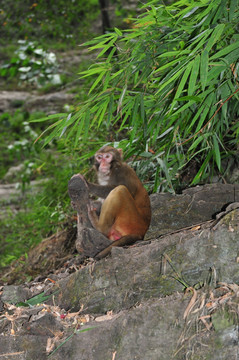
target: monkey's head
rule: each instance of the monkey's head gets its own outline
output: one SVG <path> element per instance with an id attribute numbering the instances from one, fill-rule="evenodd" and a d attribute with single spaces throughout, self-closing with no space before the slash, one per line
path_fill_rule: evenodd
<path id="1" fill-rule="evenodd" d="M 122 160 L 123 153 L 122 149 L 115 149 L 114 147 L 108 146 L 104 146 L 98 150 L 95 155 L 95 164 L 96 170 L 100 172 L 105 175 L 109 174 L 113 164 L 117 162 L 121 162 Z"/>

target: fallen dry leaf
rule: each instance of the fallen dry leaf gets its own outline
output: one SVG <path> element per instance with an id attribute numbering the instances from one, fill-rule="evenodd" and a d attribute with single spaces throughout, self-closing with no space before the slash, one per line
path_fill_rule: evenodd
<path id="1" fill-rule="evenodd" d="M 99 322 L 103 321 L 107 321 L 113 319 L 115 315 L 111 314 L 106 313 L 108 314 L 101 316 L 100 316 L 96 318 L 95 317 L 95 321 Z"/>
<path id="2" fill-rule="evenodd" d="M 47 340 L 46 349 L 46 353 L 48 354 L 53 351 L 54 347 L 55 347 L 55 343 L 52 338 L 49 337 Z"/>
<path id="3" fill-rule="evenodd" d="M 193 295 L 184 313 L 184 314 L 183 318 L 186 319 L 188 315 L 191 311 L 193 307 L 195 304 L 197 297 L 197 292 L 194 288 L 190 287 L 187 288 L 185 293 L 189 292 L 187 291 L 192 291 L 193 293 Z"/>
<path id="4" fill-rule="evenodd" d="M 212 326 L 211 317 L 210 315 L 206 315 L 199 318 L 199 320 L 201 320 L 205 326 L 207 330 L 211 330 L 210 329 Z M 207 322 L 206 319 L 210 319 L 210 323 Z"/>
<path id="5" fill-rule="evenodd" d="M 200 225 L 197 226 L 193 227 L 192 226 L 191 231 L 196 231 L 202 228 L 201 227 Z"/>

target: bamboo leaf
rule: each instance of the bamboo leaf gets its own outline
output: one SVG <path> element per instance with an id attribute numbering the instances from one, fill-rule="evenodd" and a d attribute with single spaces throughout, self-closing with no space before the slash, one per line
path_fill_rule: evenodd
<path id="1" fill-rule="evenodd" d="M 111 51 L 106 60 L 106 63 L 110 63 L 110 61 L 111 61 L 113 56 L 116 52 L 117 48 L 116 50 L 116 46 L 114 46 L 111 50 Z"/>
<path id="2" fill-rule="evenodd" d="M 51 130 L 57 126 L 62 123 L 63 119 L 61 119 L 56 122 L 47 127 L 48 128 L 44 130 L 37 138 L 34 142 L 34 145 L 47 131 Z M 46 143 L 46 141 L 45 139 L 44 146 L 49 142 Z M 57 128 L 57 131 L 59 131 L 59 128 Z"/>
<path id="3" fill-rule="evenodd" d="M 87 70 L 79 73 L 79 75 L 83 75 L 82 74 L 84 75 L 79 77 L 81 78 L 85 78 L 89 76 L 95 75 L 99 73 L 99 74 L 106 71 L 106 69 L 105 68 L 101 66 L 102 67 L 92 68 Z"/>
<path id="4" fill-rule="evenodd" d="M 218 59 L 231 52 L 234 50 L 239 48 L 239 41 L 238 41 L 234 43 L 229 45 L 210 57 L 210 60 L 217 59 Z"/>
<path id="5" fill-rule="evenodd" d="M 201 57 L 200 68 L 200 77 L 202 90 L 204 91 L 207 83 L 208 67 L 208 51 L 206 50 L 205 49 L 202 53 Z"/>
<path id="6" fill-rule="evenodd" d="M 229 21 L 231 22 L 235 16 L 235 15 L 237 12 L 236 10 L 238 6 L 238 0 L 233 0 L 230 2 L 229 15 Z"/>
<path id="7" fill-rule="evenodd" d="M 194 7 L 182 17 L 183 19 L 189 17 L 200 8 L 197 6 L 195 7 Z"/>
<path id="8" fill-rule="evenodd" d="M 103 82 L 103 91 L 106 91 L 109 85 L 109 83 L 111 79 L 111 73 L 109 69 L 105 74 L 106 74 Z"/>
<path id="9" fill-rule="evenodd" d="M 115 27 L 114 30 L 118 36 L 122 36 L 123 34 L 119 29 Z"/>
<path id="10" fill-rule="evenodd" d="M 208 38 L 212 31 L 212 29 L 207 29 L 204 33 L 203 31 L 203 36 L 198 43 L 198 40 L 194 41 L 191 45 L 190 47 L 194 49 L 191 51 L 193 52 L 189 55 L 193 55 L 197 54 L 197 52 L 201 50 L 204 46 L 207 38 Z M 193 47 L 195 45 L 197 46 L 195 47 L 193 48 Z"/>
<path id="11" fill-rule="evenodd" d="M 172 57 L 176 57 L 178 55 L 189 54 L 190 52 L 190 50 L 178 50 L 180 51 L 174 50 L 176 51 L 169 51 L 161 54 L 157 57 L 159 58 Z"/>
<path id="12" fill-rule="evenodd" d="M 163 82 L 159 85 L 159 89 L 156 93 L 155 95 L 157 95 L 168 85 L 175 80 L 180 76 L 184 69 L 185 68 L 182 68 L 178 71 L 170 78 L 165 82 Z"/>
<path id="13" fill-rule="evenodd" d="M 114 102 L 114 98 L 112 94 L 110 95 L 109 106 L 108 113 L 107 122 L 107 126 L 109 126 L 111 121 L 112 121 L 113 107 Z"/>
<path id="14" fill-rule="evenodd" d="M 107 42 L 107 45 L 105 45 L 101 52 L 97 55 L 97 58 L 99 58 L 106 53 L 109 49 L 113 47 L 115 43 L 115 39 L 111 40 L 108 44 Z"/>
<path id="15" fill-rule="evenodd" d="M 209 52 L 214 44 L 216 43 L 221 36 L 223 32 L 223 31 L 225 28 L 225 24 L 220 24 L 216 26 L 216 27 L 213 31 L 209 40 L 205 49 L 206 50 Z"/>
<path id="16" fill-rule="evenodd" d="M 225 71 L 228 67 L 226 63 L 218 63 L 217 65 L 216 63 L 214 67 L 214 64 L 211 64 L 212 67 L 208 73 L 208 79 L 207 77 L 208 83 L 210 83 L 215 79 L 217 79 L 219 75 Z"/>
<path id="17" fill-rule="evenodd" d="M 218 141 L 216 136 L 214 134 L 213 139 L 214 150 L 213 154 L 216 161 L 217 166 L 220 172 L 221 168 L 221 158 L 219 146 Z"/>
<path id="18" fill-rule="evenodd" d="M 162 138 L 174 129 L 175 128 L 171 126 L 171 127 L 166 130 L 161 134 L 156 138 L 158 139 Z"/>
<path id="19" fill-rule="evenodd" d="M 229 96 L 231 92 L 229 87 L 227 83 L 225 83 L 221 86 L 220 90 L 221 90 L 222 101 L 224 102 Z M 228 107 L 228 103 L 224 103 L 226 104 L 223 104 L 222 109 L 221 108 L 222 112 L 222 113 L 224 117 L 225 121 L 227 121 L 228 116 L 227 111 Z"/>
<path id="20" fill-rule="evenodd" d="M 54 129 L 45 139 L 44 146 L 45 146 L 50 143 L 53 139 L 59 136 L 62 129 L 56 126 L 60 123 L 58 122 L 54 123 L 56 124 L 52 124 L 54 125 Z M 47 131 L 49 129 L 48 127 Z"/>
<path id="21" fill-rule="evenodd" d="M 126 84 L 123 89 L 119 100 L 117 108 L 117 112 L 119 112 L 122 106 L 122 104 L 127 88 L 127 84 Z"/>
<path id="22" fill-rule="evenodd" d="M 170 175 L 168 169 L 168 168 L 165 162 L 159 157 L 156 158 L 156 159 L 159 164 L 161 168 L 164 172 L 165 175 L 168 182 L 171 186 L 172 190 L 173 188 Z"/>
<path id="23" fill-rule="evenodd" d="M 82 131 L 84 124 L 84 118 L 79 118 L 79 123 L 78 121 L 76 131 L 75 138 L 74 147 L 76 147 L 80 137 L 82 133 Z"/>
<path id="24" fill-rule="evenodd" d="M 227 55 L 224 57 L 226 58 L 222 59 L 226 61 L 228 65 L 230 65 L 234 62 L 238 62 L 239 56 L 239 48 L 237 48 Z"/>
<path id="25" fill-rule="evenodd" d="M 195 87 L 196 82 L 198 77 L 199 71 L 200 59 L 200 55 L 197 55 L 194 60 L 194 61 L 190 77 L 189 81 L 188 90 L 188 95 L 190 96 L 194 93 Z"/>
<path id="26" fill-rule="evenodd" d="M 175 99 L 178 101 L 188 101 L 193 100 L 197 103 L 200 103 L 202 100 L 202 98 L 198 96 L 185 96 Z"/>
<path id="27" fill-rule="evenodd" d="M 186 103 L 186 104 L 180 107 L 179 108 L 179 109 L 174 112 L 173 115 L 174 116 L 175 116 L 181 113 L 190 107 L 195 103 L 195 100 L 193 100 Z"/>
<path id="28" fill-rule="evenodd" d="M 173 101 L 171 107 L 170 112 L 171 112 L 176 102 L 176 100 L 181 94 L 184 88 L 186 82 L 190 73 L 192 66 L 192 62 L 188 63 L 190 64 L 185 64 L 186 69 L 185 70 L 183 75 L 179 84 Z"/>
<path id="29" fill-rule="evenodd" d="M 120 69 L 122 70 L 118 70 L 116 73 L 112 74 L 111 78 L 112 80 L 123 73 L 124 71 L 124 69 Z"/>
<path id="30" fill-rule="evenodd" d="M 198 123 L 196 128 L 196 132 L 197 132 L 201 129 L 206 118 L 211 109 L 211 105 L 214 100 L 215 103 L 215 94 L 213 93 L 211 93 L 206 99 L 203 104 L 204 105 L 203 110 L 203 112 Z"/>
<path id="31" fill-rule="evenodd" d="M 100 116 L 98 120 L 98 126 L 99 128 L 101 124 L 105 115 L 110 99 L 111 98 L 107 97 L 105 102 L 102 107 L 102 110 Z"/>
<path id="32" fill-rule="evenodd" d="M 145 118 L 145 113 L 144 102 L 144 98 L 143 93 L 141 93 L 140 98 L 140 112 L 142 121 L 144 124 Z"/>
<path id="33" fill-rule="evenodd" d="M 201 179 L 205 172 L 205 168 L 208 166 L 209 162 L 212 157 L 213 154 L 211 150 L 207 155 L 205 159 L 198 172 L 194 178 L 191 184 L 193 185 L 198 183 L 200 179 Z"/>
<path id="34" fill-rule="evenodd" d="M 140 103 L 140 95 L 137 95 L 135 98 L 133 109 L 132 118 L 131 117 L 132 130 L 130 138 L 131 143 L 135 138 L 135 135 L 138 128 L 138 123 L 137 119 L 138 111 Z"/>
<path id="35" fill-rule="evenodd" d="M 205 139 L 202 135 L 201 135 L 197 137 L 196 140 L 195 139 L 190 147 L 189 146 L 188 152 L 190 152 L 195 149 L 197 148 L 197 147 L 200 143 L 201 142 Z"/>
<path id="36" fill-rule="evenodd" d="M 120 120 L 121 121 L 121 125 L 119 131 L 122 131 L 124 128 L 125 123 L 128 121 L 132 114 L 133 110 L 134 103 L 132 98 L 130 98 L 127 103 L 123 108 L 119 114 L 119 115 L 116 120 L 116 121 Z"/>
<path id="37" fill-rule="evenodd" d="M 183 57 L 179 57 L 181 58 L 178 58 L 175 60 L 168 62 L 162 66 L 161 66 L 154 71 L 154 75 L 155 74 L 168 68 L 169 67 L 170 67 L 178 63 L 185 58 Z"/>
<path id="38" fill-rule="evenodd" d="M 99 49 L 105 46 L 105 44 L 109 42 L 114 39 L 115 41 L 117 38 L 116 34 L 106 34 L 101 37 L 104 37 L 104 40 L 100 42 L 96 42 L 96 45 L 92 46 L 88 49 L 93 50 Z M 88 43 L 84 44 L 86 45 L 90 44 Z"/>
<path id="39" fill-rule="evenodd" d="M 89 91 L 89 95 L 91 93 L 102 79 L 104 75 L 105 75 L 107 71 L 102 71 L 95 81 L 92 85 Z"/>
<path id="40" fill-rule="evenodd" d="M 36 119 L 29 121 L 30 123 L 41 122 L 48 121 L 52 119 L 55 119 L 64 117 L 68 115 L 67 113 L 56 113 L 58 114 L 49 115 L 46 117 L 41 118 L 37 119 Z"/>
<path id="41" fill-rule="evenodd" d="M 84 121 L 84 128 L 83 141 L 86 141 L 87 137 L 88 139 L 88 134 L 90 126 L 90 114 L 89 109 L 86 113 Z M 82 125 L 83 127 L 83 124 Z"/>

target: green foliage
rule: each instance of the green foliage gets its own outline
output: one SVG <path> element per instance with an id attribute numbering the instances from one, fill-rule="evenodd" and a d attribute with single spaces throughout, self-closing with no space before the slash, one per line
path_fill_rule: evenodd
<path id="1" fill-rule="evenodd" d="M 42 144 L 39 140 L 34 146 L 34 141 L 42 131 L 41 124 L 35 123 L 28 124 L 33 118 L 44 115 L 41 113 L 29 114 L 20 109 L 12 115 L 9 113 L 5 113 L 0 116 L 0 179 L 3 178 L 7 170 L 13 166 L 22 165 L 21 171 L 14 173 L 7 182 L 16 184 L 20 192 L 17 200 L 13 197 L 1 201 L 1 210 L 6 209 L 3 217 L 0 213 L 0 244 L 1 248 L 0 259 L 0 268 L 6 265 L 28 251 L 30 247 L 34 246 L 44 238 L 64 227 L 72 213 L 69 198 L 67 191 L 67 185 L 69 178 L 81 168 L 84 173 L 84 168 L 81 163 L 78 153 L 72 151 L 70 144 L 68 146 L 68 153 L 65 149 L 65 144 L 61 141 L 55 141 L 50 144 L 42 152 Z M 40 184 L 34 187 L 29 185 L 32 180 L 41 180 Z M 15 210 L 20 207 L 20 211 Z"/>
<path id="2" fill-rule="evenodd" d="M 3 64 L 0 68 L 0 76 L 1 76 L 7 79 L 17 77 L 20 81 L 24 82 L 33 83 L 38 86 L 42 86 L 49 82 L 53 84 L 61 84 L 61 79 L 58 73 L 58 68 L 55 54 L 52 52 L 48 52 L 44 50 L 35 42 L 23 40 L 18 40 L 19 46 L 14 55 L 10 60 L 10 62 Z"/>
<path id="3" fill-rule="evenodd" d="M 86 2 L 57 0 L 57 2 L 41 0 L 35 2 L 28 0 L 21 1 L 9 0 L 6 2 L 2 2 L 0 12 L 0 20 L 1 24 L 0 31 L 0 43 L 4 43 L 6 40 L 21 39 L 31 39 L 33 38 L 42 40 L 47 39 L 47 41 L 57 39 L 61 42 L 67 41 L 69 43 L 74 44 L 89 35 L 89 25 L 99 14 L 98 0 L 90 0 Z"/>
<path id="4" fill-rule="evenodd" d="M 238 1 L 216 0 L 209 1 L 203 0 L 188 2 L 181 0 L 169 6 L 161 5 L 155 0 L 143 6 L 147 10 L 134 22 L 131 30 L 122 31 L 118 29 L 86 43 L 90 51 L 98 51 L 97 62 L 81 74 L 81 78 L 92 78 L 88 99 L 77 108 L 75 112 L 58 118 L 57 122 L 49 128 L 52 132 L 45 139 L 45 144 L 65 133 L 67 139 L 75 137 L 75 147 L 80 142 L 87 142 L 89 134 L 103 127 L 115 130 L 115 140 L 126 138 L 119 144 L 128 150 L 128 155 L 136 154 L 142 157 L 148 167 L 148 179 L 152 189 L 157 191 L 161 184 L 162 175 L 166 177 L 168 190 L 174 188 L 179 180 L 179 172 L 194 161 L 196 165 L 196 172 L 192 184 L 204 181 L 215 172 L 223 173 L 222 160 L 236 153 L 238 143 L 239 125 L 237 119 L 239 114 L 238 99 L 238 71 L 239 45 L 238 28 L 239 20 Z"/>
<path id="5" fill-rule="evenodd" d="M 4 218 L 0 218 L 0 236 L 1 242 L 0 267 L 5 266 L 25 253 L 29 252 L 29 249 L 37 244 L 43 239 L 60 229 L 62 229 L 69 219 L 71 213 L 69 205 L 69 198 L 67 192 L 67 183 L 73 172 L 70 165 L 63 156 L 59 154 L 57 161 L 52 160 L 49 164 L 44 164 L 46 168 L 44 173 L 50 176 L 54 172 L 54 178 L 47 179 L 29 192 L 25 190 L 30 190 L 28 183 L 24 185 L 21 201 L 17 200 L 17 207 L 20 206 L 21 210 L 16 213 L 14 204 L 14 200 L 9 200 L 9 209 L 5 214 Z M 4 207 L 8 206 L 5 202 Z"/>

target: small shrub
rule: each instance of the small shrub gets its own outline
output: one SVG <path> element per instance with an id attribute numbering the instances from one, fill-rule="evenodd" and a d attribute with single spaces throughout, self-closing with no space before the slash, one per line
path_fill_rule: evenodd
<path id="1" fill-rule="evenodd" d="M 52 52 L 47 52 L 35 42 L 23 40 L 18 40 L 19 46 L 15 53 L 14 57 L 11 58 L 10 61 L 1 66 L 0 71 L 0 76 L 7 78 L 12 78 L 17 76 L 20 82 L 25 82 L 32 83 L 40 87 L 48 83 L 52 83 L 53 85 L 57 85 L 61 84 L 61 80 L 60 76 L 58 72 L 58 67 L 55 54 Z"/>

